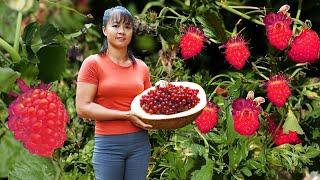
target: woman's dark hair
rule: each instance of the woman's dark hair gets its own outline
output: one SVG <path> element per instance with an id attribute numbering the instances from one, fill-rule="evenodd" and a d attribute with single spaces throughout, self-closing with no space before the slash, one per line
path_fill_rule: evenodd
<path id="1" fill-rule="evenodd" d="M 133 29 L 134 25 L 134 22 L 133 17 L 129 11 L 125 8 L 121 6 L 118 6 L 105 10 L 103 18 L 103 27 L 106 27 L 107 24 L 110 19 L 110 18 L 114 18 L 119 22 L 123 21 L 125 23 L 130 23 Z M 133 32 L 131 40 L 128 46 L 128 55 L 130 59 L 134 62 L 135 62 L 135 58 L 133 54 L 132 49 L 134 39 L 134 35 L 135 33 Z M 104 43 L 99 53 L 101 55 L 105 55 L 107 51 L 108 47 L 107 37 L 105 37 Z"/>

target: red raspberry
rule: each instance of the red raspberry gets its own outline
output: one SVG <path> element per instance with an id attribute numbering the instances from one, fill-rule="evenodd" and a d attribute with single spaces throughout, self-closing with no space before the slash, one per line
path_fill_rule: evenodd
<path id="1" fill-rule="evenodd" d="M 297 36 L 296 36 L 291 44 L 290 51 L 289 49 L 288 55 L 291 60 L 298 63 L 303 63 L 308 62 L 312 63 L 316 62 L 319 58 L 320 48 L 320 40 L 317 33 L 314 31 L 310 29 L 305 29 Z"/>
<path id="2" fill-rule="evenodd" d="M 268 99 L 275 105 L 278 107 L 282 107 L 286 102 L 288 98 L 291 94 L 291 91 L 287 81 L 283 75 L 275 75 L 268 80 L 266 84 L 266 90 Z"/>
<path id="3" fill-rule="evenodd" d="M 276 132 L 276 126 L 277 126 L 274 122 L 271 116 L 269 117 L 268 118 L 268 127 L 269 133 L 271 133 L 273 134 L 272 139 L 273 137 L 274 143 L 278 146 L 284 144 L 297 144 L 302 143 L 302 140 L 300 139 L 295 131 L 289 131 L 288 135 L 283 132 L 283 127 L 280 127 Z"/>
<path id="4" fill-rule="evenodd" d="M 218 109 L 213 103 L 209 102 L 208 103 L 206 107 L 205 107 L 200 116 L 196 119 L 195 123 L 200 131 L 203 133 L 207 133 L 211 131 L 210 130 L 214 128 L 218 121 Z"/>
<path id="5" fill-rule="evenodd" d="M 183 59 L 189 59 L 199 54 L 202 50 L 204 46 L 204 42 L 206 38 L 205 39 L 204 33 L 200 30 L 194 27 L 189 27 L 186 33 L 181 37 L 180 44 L 181 52 Z"/>
<path id="6" fill-rule="evenodd" d="M 59 97 L 53 92 L 47 91 L 48 87 L 43 86 L 43 84 L 35 88 L 29 88 L 22 80 L 18 80 L 18 84 L 23 93 L 9 105 L 8 127 L 14 134 L 15 138 L 23 143 L 24 147 L 28 149 L 30 153 L 36 154 L 41 156 L 50 157 L 55 149 L 61 147 L 66 139 L 66 124 L 69 118 L 64 106 Z"/>
<path id="7" fill-rule="evenodd" d="M 228 63 L 238 70 L 242 69 L 250 56 L 250 52 L 246 42 L 244 40 L 240 35 L 237 36 L 232 38 L 227 41 L 222 47 L 226 48 L 225 53 L 225 58 Z"/>
<path id="8" fill-rule="evenodd" d="M 246 99 L 240 98 L 235 100 L 234 100 L 232 104 L 232 114 L 234 123 L 234 127 L 235 129 L 239 134 L 249 136 L 254 134 L 259 127 L 260 125 L 259 120 L 259 116 L 261 109 L 261 107 L 256 105 L 256 104 L 253 100 L 249 99 Z"/>
<path id="9" fill-rule="evenodd" d="M 290 26 L 291 25 L 291 21 L 290 17 L 289 17 L 283 13 L 279 12 L 280 13 L 270 13 L 265 16 L 264 21 L 266 29 L 266 33 L 269 43 L 275 48 L 282 51 L 283 50 L 287 47 L 291 38 L 293 34 L 293 33 Z"/>

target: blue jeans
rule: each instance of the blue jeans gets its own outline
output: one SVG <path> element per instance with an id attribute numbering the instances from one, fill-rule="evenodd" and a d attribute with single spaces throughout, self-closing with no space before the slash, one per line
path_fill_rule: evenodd
<path id="1" fill-rule="evenodd" d="M 146 178 L 149 158 L 150 158 L 150 150 L 151 148 L 147 132 L 143 130 L 138 132 L 128 134 L 118 135 L 96 135 L 93 156 L 93 164 L 95 175 L 97 180 L 145 180 Z"/>

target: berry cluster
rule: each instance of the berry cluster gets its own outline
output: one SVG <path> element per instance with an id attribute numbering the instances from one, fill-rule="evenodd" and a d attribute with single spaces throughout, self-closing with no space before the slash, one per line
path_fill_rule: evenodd
<path id="1" fill-rule="evenodd" d="M 10 104 L 9 108 L 8 127 L 13 132 L 16 139 L 22 142 L 25 148 L 28 149 L 30 153 L 36 154 L 41 156 L 50 157 L 55 149 L 61 147 L 66 139 L 66 124 L 69 118 L 64 106 L 60 99 L 56 94 L 45 89 L 35 88 L 34 89 L 27 87 L 20 79 L 20 89 L 24 91 L 17 99 Z"/>
<path id="2" fill-rule="evenodd" d="M 277 13 L 270 13 L 265 16 L 264 21 L 266 28 L 266 32 L 267 38 L 271 46 L 279 50 L 284 51 L 289 45 L 289 49 L 287 53 L 289 58 L 293 61 L 297 63 L 312 63 L 316 62 L 319 58 L 320 50 L 320 39 L 317 33 L 313 30 L 309 28 L 304 27 L 296 37 L 291 30 L 291 25 L 292 21 L 289 15 L 285 12 L 279 12 Z"/>
<path id="3" fill-rule="evenodd" d="M 200 100 L 197 95 L 199 91 L 199 90 L 181 86 L 176 86 L 170 83 L 168 85 L 164 87 L 156 86 L 155 90 L 150 91 L 140 99 L 140 105 L 143 109 L 146 112 L 152 114 L 167 114 L 165 115 L 173 114 L 189 110 L 198 104 Z"/>

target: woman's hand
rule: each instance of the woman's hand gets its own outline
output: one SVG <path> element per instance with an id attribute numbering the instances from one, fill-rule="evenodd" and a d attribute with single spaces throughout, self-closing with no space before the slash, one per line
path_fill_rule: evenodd
<path id="1" fill-rule="evenodd" d="M 139 127 L 146 130 L 152 129 L 152 126 L 149 124 L 144 123 L 140 118 L 135 115 L 130 111 L 127 116 L 127 120 L 129 120 L 135 125 L 138 127 Z"/>

